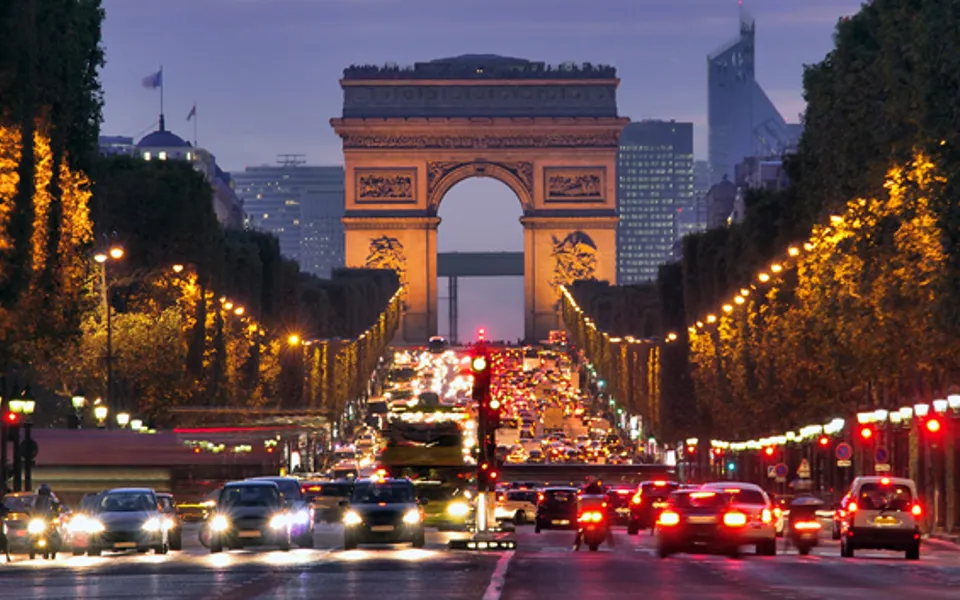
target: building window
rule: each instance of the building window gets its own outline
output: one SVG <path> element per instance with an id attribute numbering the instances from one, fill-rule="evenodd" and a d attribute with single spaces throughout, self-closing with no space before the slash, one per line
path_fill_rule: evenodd
<path id="1" fill-rule="evenodd" d="M 158 159 L 161 160 L 166 160 L 167 158 L 167 153 L 164 151 L 160 151 L 158 154 Z"/>
<path id="2" fill-rule="evenodd" d="M 152 157 L 150 152 L 148 151 L 147 151 L 143 153 L 143 156 L 144 160 L 149 161 L 150 161 Z"/>

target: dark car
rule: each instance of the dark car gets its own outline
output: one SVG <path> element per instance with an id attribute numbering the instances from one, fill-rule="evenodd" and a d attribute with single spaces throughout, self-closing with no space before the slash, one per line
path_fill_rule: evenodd
<path id="1" fill-rule="evenodd" d="M 678 483 L 663 480 L 643 481 L 638 487 L 630 502 L 630 515 L 627 527 L 628 534 L 635 535 L 642 529 L 653 529 L 659 514 L 667 505 L 669 496 L 680 487 Z"/>
<path id="2" fill-rule="evenodd" d="M 658 553 L 661 558 L 665 558 L 675 553 L 708 550 L 718 551 L 736 558 L 743 540 L 742 535 L 748 521 L 747 515 L 732 507 L 728 496 L 722 492 L 701 490 L 685 490 L 672 493 L 668 500 L 668 505 L 659 515 L 655 530 Z"/>
<path id="3" fill-rule="evenodd" d="M 103 551 L 122 551 L 134 549 L 142 553 L 152 549 L 158 554 L 165 554 L 169 551 L 168 523 L 166 518 L 160 510 L 158 499 L 154 490 L 145 488 L 119 488 L 105 492 L 102 496 L 93 516 L 87 523 L 87 553 L 92 556 L 97 556 Z"/>
<path id="4" fill-rule="evenodd" d="M 550 487 L 542 490 L 538 495 L 538 501 L 535 522 L 535 532 L 539 533 L 542 529 L 577 529 L 578 489 L 571 487 Z"/>
<path id="5" fill-rule="evenodd" d="M 635 494 L 635 489 L 632 485 L 628 487 L 617 486 L 607 489 L 607 516 L 610 522 L 617 525 L 628 525 L 630 518 L 630 506 L 632 498 Z"/>
<path id="6" fill-rule="evenodd" d="M 344 550 L 354 549 L 361 544 L 386 544 L 411 542 L 415 548 L 422 548 L 425 544 L 424 513 L 416 497 L 414 486 L 409 479 L 370 479 L 358 481 L 355 485 L 343 518 L 344 528 Z"/>
<path id="7" fill-rule="evenodd" d="M 340 506 L 340 502 L 349 499 L 355 483 L 352 479 L 335 481 L 314 481 L 301 483 L 301 490 L 306 502 L 310 503 L 313 507 L 315 521 L 338 522 L 342 519 L 343 508 Z"/>
<path id="8" fill-rule="evenodd" d="M 294 544 L 302 548 L 314 548 L 315 517 L 312 503 L 307 501 L 301 489 L 300 481 L 292 477 L 256 477 L 248 479 L 248 481 L 268 481 L 276 484 L 288 506 L 290 514 L 291 536 Z"/>
<path id="9" fill-rule="evenodd" d="M 166 493 L 158 493 L 157 496 L 161 511 L 165 515 L 168 520 L 169 527 L 168 534 L 170 549 L 178 551 L 182 549 L 182 521 L 176 503 L 172 494 Z"/>
<path id="10" fill-rule="evenodd" d="M 228 483 L 223 487 L 214 511 L 209 520 L 210 541 L 209 548 L 212 553 L 218 553 L 224 549 L 241 548 L 248 545 L 255 546 L 275 545 L 282 551 L 289 551 L 291 546 L 291 535 L 290 514 L 286 509 L 283 497 L 277 484 L 271 481 L 254 481 L 248 480 Z"/>

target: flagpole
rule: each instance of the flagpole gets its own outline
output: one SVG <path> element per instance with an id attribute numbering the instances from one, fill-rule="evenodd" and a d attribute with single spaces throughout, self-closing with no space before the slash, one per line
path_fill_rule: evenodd
<path id="1" fill-rule="evenodd" d="M 196 100 L 193 106 L 193 134 L 194 148 L 198 148 L 197 135 L 197 128 L 198 114 L 196 110 Z"/>
<path id="2" fill-rule="evenodd" d="M 164 113 L 164 84 L 163 71 L 163 67 L 161 64 L 160 69 L 160 108 L 161 118 Z"/>

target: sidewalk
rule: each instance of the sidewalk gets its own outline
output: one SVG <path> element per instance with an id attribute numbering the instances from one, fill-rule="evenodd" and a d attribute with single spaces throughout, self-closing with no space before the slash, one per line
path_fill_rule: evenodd
<path id="1" fill-rule="evenodd" d="M 942 531 L 937 531 L 927 535 L 927 539 L 940 541 L 960 546 L 960 534 L 954 533 L 949 533 Z"/>

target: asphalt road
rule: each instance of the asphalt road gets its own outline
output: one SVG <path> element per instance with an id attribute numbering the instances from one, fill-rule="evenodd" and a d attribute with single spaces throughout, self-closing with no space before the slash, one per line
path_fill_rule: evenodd
<path id="1" fill-rule="evenodd" d="M 338 527 L 326 525 L 318 530 L 316 550 L 268 551 L 234 551 L 212 556 L 196 542 L 195 533 L 185 532 L 185 550 L 164 556 L 130 554 L 95 557 L 63 556 L 52 562 L 15 557 L 11 564 L 0 564 L 0 596 L 5 600 L 32 598 L 52 599 L 99 598 L 254 599 L 258 598 L 421 599 L 521 600 L 550 597 L 581 600 L 629 597 L 711 600 L 770 598 L 790 600 L 863 598 L 909 600 L 960 598 L 960 548 L 939 542 L 925 542 L 920 562 L 906 562 L 900 554 L 859 551 L 856 558 L 840 560 L 838 543 L 827 540 L 811 556 L 801 557 L 790 551 L 771 558 L 746 555 L 737 561 L 719 556 L 677 556 L 662 560 L 655 556 L 649 535 L 629 536 L 619 529 L 613 547 L 602 547 L 599 552 L 572 552 L 573 532 L 549 531 L 536 535 L 526 526 L 516 534 L 519 550 L 511 554 L 482 554 L 448 551 L 445 543 L 457 534 L 429 533 L 427 548 L 368 548 L 345 552 L 340 549 L 341 533 Z"/>

